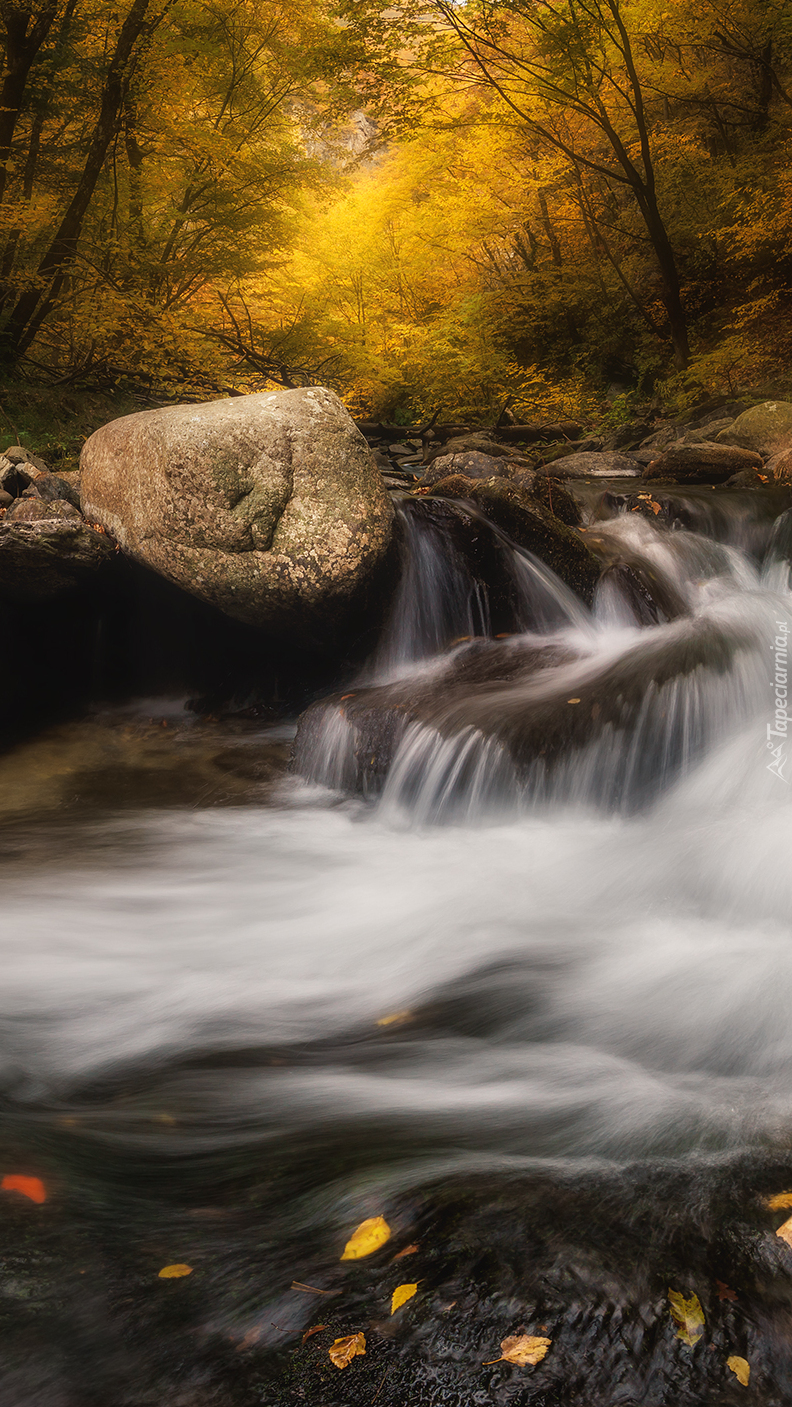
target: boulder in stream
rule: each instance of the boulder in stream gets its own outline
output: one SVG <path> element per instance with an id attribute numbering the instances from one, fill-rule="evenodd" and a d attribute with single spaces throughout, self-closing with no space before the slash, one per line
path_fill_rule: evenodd
<path id="1" fill-rule="evenodd" d="M 497 477 L 486 480 L 469 480 L 458 474 L 438 482 L 432 490 L 432 494 L 466 499 L 473 502 L 484 515 L 509 535 L 517 545 L 528 550 L 551 568 L 559 578 L 585 601 L 590 603 L 599 577 L 599 564 L 579 535 L 561 519 L 547 510 L 509 479 Z"/>
<path id="2" fill-rule="evenodd" d="M 767 401 L 740 413 L 732 424 L 718 433 L 717 438 L 720 444 L 741 447 L 767 455 L 792 446 L 792 403 L 783 401 Z"/>
<path id="3" fill-rule="evenodd" d="M 82 451 L 82 499 L 85 515 L 103 525 L 131 557 L 239 621 L 323 645 L 360 603 L 389 549 L 394 512 L 367 444 L 336 394 L 320 386 L 141 412 L 111 422 L 91 436 Z"/>
<path id="4" fill-rule="evenodd" d="M 735 446 L 708 443 L 693 445 L 675 446 L 667 450 L 648 465 L 643 474 L 643 479 L 655 481 L 674 481 L 686 483 L 722 483 L 737 473 L 763 467 L 763 459 L 757 452 Z"/>

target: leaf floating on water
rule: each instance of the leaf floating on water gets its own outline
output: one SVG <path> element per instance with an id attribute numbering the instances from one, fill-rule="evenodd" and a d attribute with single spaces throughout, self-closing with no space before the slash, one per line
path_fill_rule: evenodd
<path id="1" fill-rule="evenodd" d="M 40 1178 L 21 1175 L 5 1175 L 0 1185 L 4 1191 L 16 1191 L 38 1204 L 46 1202 L 46 1191 L 43 1183 Z"/>
<path id="2" fill-rule="evenodd" d="M 419 1282 L 401 1284 L 393 1291 L 391 1303 L 391 1315 L 393 1315 L 396 1311 L 416 1294 Z"/>
<path id="3" fill-rule="evenodd" d="M 790 1217 L 776 1230 L 776 1235 L 792 1247 L 792 1217 Z"/>
<path id="4" fill-rule="evenodd" d="M 158 1273 L 158 1278 L 163 1278 L 167 1279 L 174 1278 L 181 1278 L 190 1275 L 193 1271 L 192 1267 L 183 1263 L 178 1263 L 165 1266 Z"/>
<path id="5" fill-rule="evenodd" d="M 376 1025 L 379 1027 L 386 1027 L 405 1024 L 413 1019 L 413 1015 L 411 1011 L 407 1009 L 389 1014 L 377 1020 Z"/>
<path id="6" fill-rule="evenodd" d="M 342 1369 L 349 1365 L 355 1356 L 365 1356 L 366 1350 L 366 1341 L 363 1332 L 339 1338 L 335 1340 L 328 1350 L 331 1360 L 337 1368 Z"/>
<path id="7" fill-rule="evenodd" d="M 324 1324 L 320 1324 L 311 1327 L 307 1330 L 305 1332 L 302 1337 L 302 1342 L 304 1345 L 310 1337 L 322 1331 L 326 1330 L 328 1326 Z"/>
<path id="8" fill-rule="evenodd" d="M 490 1361 L 485 1367 L 503 1360 L 521 1367 L 538 1364 L 546 1355 L 552 1343 L 550 1338 L 522 1334 L 505 1338 L 500 1344 L 502 1352 L 501 1358 Z"/>
<path id="9" fill-rule="evenodd" d="M 419 1243 L 413 1243 L 397 1253 L 393 1258 L 394 1261 L 406 1257 L 419 1251 L 420 1247 Z"/>
<path id="10" fill-rule="evenodd" d="M 770 1210 L 779 1210 L 792 1207 L 792 1192 L 783 1192 L 769 1197 L 765 1199 L 765 1205 Z"/>
<path id="11" fill-rule="evenodd" d="M 718 1299 L 723 1302 L 736 1302 L 738 1298 L 738 1294 L 724 1283 L 717 1280 L 715 1281 Z"/>
<path id="12" fill-rule="evenodd" d="M 689 1346 L 693 1347 L 703 1335 L 705 1324 L 705 1320 L 700 1302 L 695 1293 L 686 1299 L 682 1294 L 669 1288 L 668 1295 L 672 1317 L 678 1326 L 677 1337 Z"/>
<path id="13" fill-rule="evenodd" d="M 750 1375 L 750 1366 L 747 1360 L 739 1356 L 732 1355 L 727 1360 L 727 1366 L 734 1374 L 743 1386 L 748 1386 Z"/>
<path id="14" fill-rule="evenodd" d="M 392 1231 L 382 1216 L 365 1219 L 357 1228 L 347 1243 L 340 1260 L 351 1260 L 366 1257 L 381 1248 L 390 1238 Z"/>

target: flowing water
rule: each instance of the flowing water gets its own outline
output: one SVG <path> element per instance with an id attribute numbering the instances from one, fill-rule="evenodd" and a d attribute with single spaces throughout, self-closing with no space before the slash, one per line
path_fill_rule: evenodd
<path id="1" fill-rule="evenodd" d="M 328 1307 L 290 1281 L 325 1284 L 352 1226 L 383 1211 L 408 1240 L 420 1188 L 482 1178 L 605 1176 L 632 1166 L 716 1168 L 743 1157 L 785 1159 L 792 1149 L 792 893 L 790 779 L 785 724 L 775 722 L 792 616 L 787 521 L 770 495 L 712 493 L 704 526 L 658 524 L 617 504 L 603 510 L 599 485 L 587 528 L 607 559 L 649 571 L 665 608 L 648 624 L 617 574 L 607 574 L 590 610 L 544 567 L 468 513 L 461 538 L 452 508 L 404 507 L 405 572 L 389 625 L 369 667 L 353 685 L 374 712 L 419 695 L 425 702 L 393 735 L 375 787 L 360 779 L 361 728 L 342 699 L 328 702 L 297 746 L 295 771 L 283 768 L 285 732 L 203 725 L 163 701 L 61 730 L 5 759 L 0 1047 L 4 1171 L 42 1177 L 50 1195 L 42 1208 L 6 1191 L 0 1400 L 10 1407 L 276 1402 L 244 1353 L 292 1344 Z M 351 1369 L 312 1400 L 352 1402 Z M 190 1264 L 190 1280 L 159 1281 L 162 1265 Z M 732 1401 L 729 1396 L 664 1397 L 665 1386 L 641 1401 Z M 556 740 L 544 756 L 537 733 Z"/>

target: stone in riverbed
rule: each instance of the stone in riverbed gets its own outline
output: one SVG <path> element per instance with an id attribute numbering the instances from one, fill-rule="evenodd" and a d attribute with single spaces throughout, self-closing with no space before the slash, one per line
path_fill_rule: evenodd
<path id="1" fill-rule="evenodd" d="M 101 568 L 109 564 L 114 559 L 114 548 L 106 535 L 96 531 L 77 518 L 49 518 L 39 521 L 9 521 L 7 516 L 0 524 L 0 599 L 23 604 L 49 600 L 90 581 Z"/>
<path id="2" fill-rule="evenodd" d="M 629 456 L 613 452 L 603 451 L 575 453 L 559 457 L 540 467 L 537 472 L 551 474 L 557 477 L 570 478 L 594 476 L 636 476 L 640 471 L 640 464 Z"/>
<path id="3" fill-rule="evenodd" d="M 509 479 L 498 477 L 483 481 L 467 479 L 460 475 L 455 475 L 439 482 L 431 491 L 432 495 L 464 498 L 473 502 L 486 517 L 507 533 L 520 546 L 531 552 L 548 566 L 587 603 L 591 603 L 600 572 L 599 564 L 577 533 L 552 513 L 546 511 L 523 490 Z"/>
<path id="4" fill-rule="evenodd" d="M 677 446 L 668 450 L 644 469 L 643 476 L 645 480 L 659 481 L 668 480 L 686 483 L 721 483 L 738 473 L 751 469 L 763 469 L 763 460 L 759 454 L 746 449 L 719 444 Z"/>
<path id="5" fill-rule="evenodd" d="M 740 447 L 767 455 L 792 446 L 792 403 L 781 401 L 768 401 L 751 408 L 738 415 L 733 424 L 719 433 L 716 438 L 720 444 Z"/>
<path id="6" fill-rule="evenodd" d="M 87 517 L 107 528 L 127 553 L 182 588 L 243 622 L 322 645 L 328 643 L 328 633 L 354 608 L 385 557 L 391 539 L 393 508 L 366 442 L 335 394 L 319 386 L 143 412 L 112 421 L 89 438 L 82 452 L 82 503 Z"/>
<path id="7" fill-rule="evenodd" d="M 83 521 L 79 510 L 66 500 L 62 499 L 46 500 L 24 497 L 14 501 L 6 516 L 6 522 L 30 522 L 51 519 L 69 519 Z"/>

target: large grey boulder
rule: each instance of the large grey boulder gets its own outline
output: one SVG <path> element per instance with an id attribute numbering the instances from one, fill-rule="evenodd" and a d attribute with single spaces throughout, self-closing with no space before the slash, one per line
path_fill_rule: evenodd
<path id="1" fill-rule="evenodd" d="M 600 452 L 577 452 L 554 459 L 541 466 L 538 472 L 564 478 L 573 478 L 593 476 L 634 476 L 640 473 L 641 465 L 629 456 L 610 451 Z"/>
<path id="2" fill-rule="evenodd" d="M 736 473 L 763 468 L 763 461 L 759 453 L 734 446 L 719 444 L 701 444 L 671 447 L 649 464 L 642 473 L 646 480 L 667 480 L 691 483 L 721 483 Z"/>
<path id="3" fill-rule="evenodd" d="M 783 401 L 767 401 L 738 415 L 731 425 L 717 435 L 718 443 L 737 446 L 764 454 L 771 454 L 785 448 L 792 447 L 792 403 Z"/>
<path id="4" fill-rule="evenodd" d="M 88 519 L 104 526 L 130 556 L 232 617 L 277 632 L 291 631 L 316 640 L 328 623 L 337 624 L 381 562 L 391 541 L 393 509 L 367 444 L 335 393 L 315 386 L 142 412 L 112 421 L 89 437 L 81 455 L 83 511 Z"/>

